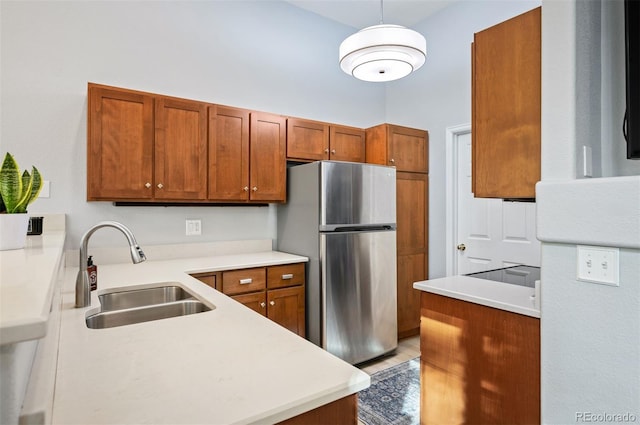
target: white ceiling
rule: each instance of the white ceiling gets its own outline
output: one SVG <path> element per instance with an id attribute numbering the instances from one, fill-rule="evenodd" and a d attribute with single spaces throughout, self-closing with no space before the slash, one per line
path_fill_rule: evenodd
<path id="1" fill-rule="evenodd" d="M 335 21 L 360 29 L 380 23 L 380 0 L 285 0 L 294 5 Z M 458 0 L 383 0 L 383 23 L 411 27 L 434 13 Z"/>

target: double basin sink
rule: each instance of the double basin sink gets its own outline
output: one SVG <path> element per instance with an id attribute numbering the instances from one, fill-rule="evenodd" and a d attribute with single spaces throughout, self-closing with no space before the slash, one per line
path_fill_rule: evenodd
<path id="1" fill-rule="evenodd" d="M 98 296 L 101 306 L 100 311 L 85 318 L 88 329 L 102 329 L 188 315 L 210 311 L 215 308 L 204 303 L 191 293 L 174 282 L 168 282 L 156 287 L 140 289 L 124 289 L 102 294 Z"/>

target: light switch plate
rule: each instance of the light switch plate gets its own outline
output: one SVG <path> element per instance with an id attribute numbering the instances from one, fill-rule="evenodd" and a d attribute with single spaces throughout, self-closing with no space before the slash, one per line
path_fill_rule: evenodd
<path id="1" fill-rule="evenodd" d="M 50 196 L 50 181 L 46 180 L 43 180 L 42 184 L 42 188 L 40 192 L 39 197 L 44 198 L 49 198 Z"/>
<path id="2" fill-rule="evenodd" d="M 197 235 L 201 235 L 201 220 L 199 219 L 187 219 L 186 222 L 186 235 L 188 236 Z"/>
<path id="3" fill-rule="evenodd" d="M 608 247 L 586 246 L 577 245 L 577 280 L 603 284 L 614 286 L 619 286 L 619 249 Z"/>

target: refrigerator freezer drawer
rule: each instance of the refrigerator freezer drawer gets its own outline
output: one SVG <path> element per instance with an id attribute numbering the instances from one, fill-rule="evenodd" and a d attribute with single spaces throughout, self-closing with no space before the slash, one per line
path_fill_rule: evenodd
<path id="1" fill-rule="evenodd" d="M 396 231 L 379 231 L 375 232 L 325 233 L 320 235 L 321 249 L 320 257 L 322 281 L 322 346 L 331 353 L 354 365 L 363 362 L 394 350 L 397 346 L 396 261 Z"/>

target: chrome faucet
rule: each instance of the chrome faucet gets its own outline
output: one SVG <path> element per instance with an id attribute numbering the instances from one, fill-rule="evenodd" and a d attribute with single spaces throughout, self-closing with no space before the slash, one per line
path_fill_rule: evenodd
<path id="1" fill-rule="evenodd" d="M 81 239 L 79 255 L 79 270 L 77 275 L 75 291 L 75 307 L 79 308 L 86 307 L 91 305 L 91 294 L 89 281 L 89 277 L 87 269 L 88 249 L 88 242 L 91 235 L 98 229 L 104 227 L 112 227 L 121 231 L 127 238 L 130 248 L 131 257 L 134 264 L 142 262 L 146 260 L 146 256 L 137 243 L 133 233 L 124 225 L 118 222 L 112 221 L 104 221 L 95 225 L 85 232 Z"/>

